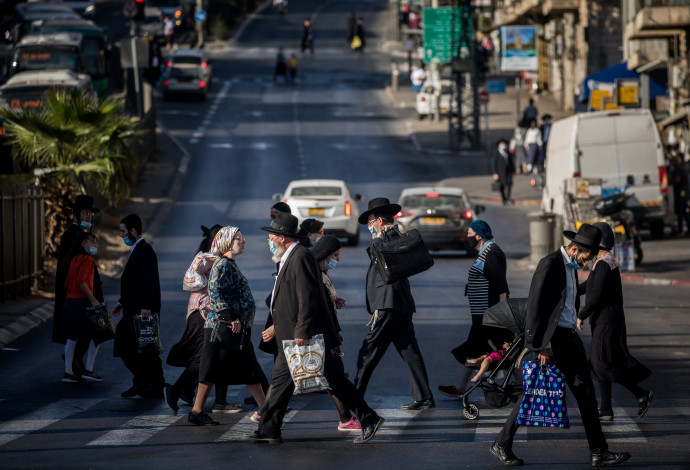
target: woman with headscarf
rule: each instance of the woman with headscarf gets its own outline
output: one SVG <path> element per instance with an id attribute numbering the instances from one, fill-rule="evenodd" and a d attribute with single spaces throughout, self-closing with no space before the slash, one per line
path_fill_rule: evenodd
<path id="1" fill-rule="evenodd" d="M 578 295 L 586 294 L 585 304 L 578 314 L 577 328 L 581 331 L 583 322 L 589 317 L 592 336 L 590 354 L 590 363 L 594 377 L 599 382 L 600 396 L 600 420 L 611 422 L 614 418 L 611 400 L 612 383 L 618 383 L 631 392 L 638 401 L 638 419 L 643 417 L 649 408 L 654 393 L 641 387 L 638 384 L 651 375 L 651 371 L 631 355 L 628 350 L 621 278 L 618 264 L 612 253 L 615 239 L 613 231 L 608 223 L 598 222 L 593 225 L 601 230 L 602 236 L 596 261 L 586 282 L 578 286 Z"/>
<path id="2" fill-rule="evenodd" d="M 465 294 L 469 301 L 472 324 L 466 342 L 451 351 L 455 358 L 463 365 L 467 359 L 481 356 L 490 351 L 489 340 L 499 345 L 514 338 L 508 330 L 483 326 L 482 321 L 485 310 L 508 297 L 509 293 L 506 276 L 507 267 L 505 254 L 495 242 L 490 226 L 485 221 L 478 219 L 470 224 L 468 230 L 468 239 L 475 241 L 478 254 L 469 271 Z M 464 392 L 473 373 L 473 368 L 464 367 L 460 380 L 455 385 L 439 386 L 439 390 L 447 396 L 460 397 Z"/>
<path id="3" fill-rule="evenodd" d="M 230 385 L 245 384 L 258 404 L 262 404 L 265 398 L 261 383 L 266 378 L 256 358 L 251 340 L 251 334 L 256 306 L 246 279 L 237 266 L 235 259 L 244 252 L 245 240 L 237 227 L 228 226 L 219 230 L 214 239 L 211 249 L 211 254 L 217 257 L 213 265 L 209 279 L 208 293 L 210 302 L 208 314 L 204 326 L 204 339 L 200 365 L 198 390 L 193 408 L 188 415 L 188 421 L 193 425 L 220 424 L 204 413 L 204 406 L 213 385 L 217 383 Z M 230 322 L 230 327 L 235 334 L 242 332 L 242 323 L 244 327 L 241 351 L 226 349 L 211 342 L 212 331 L 219 319 Z"/>

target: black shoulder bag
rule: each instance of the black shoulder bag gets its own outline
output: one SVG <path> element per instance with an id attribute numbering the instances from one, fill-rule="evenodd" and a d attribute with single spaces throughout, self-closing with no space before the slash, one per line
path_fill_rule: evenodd
<path id="1" fill-rule="evenodd" d="M 419 231 L 415 229 L 402 233 L 396 228 L 384 232 L 379 243 L 373 243 L 368 251 L 371 259 L 385 283 L 390 284 L 427 270 L 433 266 L 434 262 L 426 247 Z"/>

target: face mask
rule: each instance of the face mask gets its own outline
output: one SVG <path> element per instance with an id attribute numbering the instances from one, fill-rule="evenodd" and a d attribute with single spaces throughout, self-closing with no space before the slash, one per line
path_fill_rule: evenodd
<path id="1" fill-rule="evenodd" d="M 368 229 L 371 234 L 372 235 L 376 235 L 377 233 L 376 229 L 374 228 L 373 224 L 370 226 L 368 226 Z"/>
<path id="2" fill-rule="evenodd" d="M 337 264 L 337 262 L 336 260 L 332 258 L 325 264 L 325 267 L 327 271 L 335 268 Z"/>
<path id="3" fill-rule="evenodd" d="M 584 267 L 577 263 L 576 259 L 572 257 L 570 257 L 570 265 L 573 269 L 578 270 L 583 269 L 581 268 Z"/>
<path id="4" fill-rule="evenodd" d="M 97 254 L 98 250 L 98 248 L 93 246 L 89 246 L 88 249 L 88 254 L 92 256 L 94 256 Z"/>
<path id="5" fill-rule="evenodd" d="M 316 244 L 321 238 L 322 237 L 316 237 L 313 243 Z"/>
<path id="6" fill-rule="evenodd" d="M 81 220 L 79 225 L 85 230 L 89 230 L 92 226 L 92 224 L 88 222 L 82 221 Z"/>
<path id="7" fill-rule="evenodd" d="M 269 249 L 272 255 L 276 253 L 277 249 L 274 244 L 273 240 L 272 239 L 269 243 Z"/>
<path id="8" fill-rule="evenodd" d="M 481 238 L 476 238 L 475 236 L 474 243 L 474 248 L 477 249 L 481 243 Z"/>
<path id="9" fill-rule="evenodd" d="M 500 150 L 504 151 L 506 150 L 506 146 L 504 145 L 500 145 L 499 148 Z"/>
<path id="10" fill-rule="evenodd" d="M 128 235 L 122 239 L 125 245 L 129 247 L 133 246 L 134 242 L 131 237 L 132 236 Z"/>

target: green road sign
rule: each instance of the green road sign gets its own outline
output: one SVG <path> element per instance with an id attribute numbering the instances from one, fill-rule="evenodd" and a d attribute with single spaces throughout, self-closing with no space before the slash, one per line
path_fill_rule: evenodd
<path id="1" fill-rule="evenodd" d="M 469 60 L 469 44 L 461 44 L 463 16 L 469 16 L 469 7 L 442 7 L 438 8 L 424 8 L 423 13 L 425 62 L 430 63 L 445 63 L 458 56 L 462 59 Z M 465 20 L 470 31 L 467 32 L 468 39 L 471 39 L 471 16 Z"/>

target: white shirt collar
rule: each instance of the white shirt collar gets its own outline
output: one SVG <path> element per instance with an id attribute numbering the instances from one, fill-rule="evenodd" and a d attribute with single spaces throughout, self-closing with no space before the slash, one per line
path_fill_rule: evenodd
<path id="1" fill-rule="evenodd" d="M 143 240 L 143 237 L 140 237 L 130 248 L 130 253 L 132 253 L 139 242 Z"/>
<path id="2" fill-rule="evenodd" d="M 296 247 L 300 243 L 298 242 L 294 242 L 286 251 L 281 258 L 278 272 L 281 272 L 280 271 L 292 252 Z"/>

